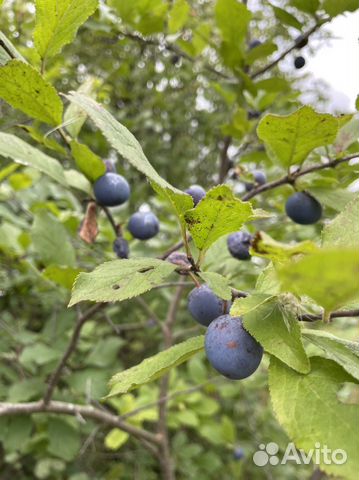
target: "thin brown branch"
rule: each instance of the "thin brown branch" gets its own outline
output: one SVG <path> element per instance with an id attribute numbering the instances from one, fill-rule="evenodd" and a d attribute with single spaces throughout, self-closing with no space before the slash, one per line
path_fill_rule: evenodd
<path id="1" fill-rule="evenodd" d="M 104 410 L 88 405 L 81 405 L 67 402 L 53 401 L 47 404 L 42 401 L 35 401 L 37 402 L 17 403 L 0 402 L 0 416 L 27 415 L 39 413 L 54 413 L 74 416 L 80 418 L 89 418 L 104 424 L 121 429 L 141 441 L 149 442 L 152 447 L 159 444 L 159 437 L 152 433 L 132 425 L 122 420 L 116 415 Z M 154 453 L 153 448 L 151 453 Z"/>
<path id="2" fill-rule="evenodd" d="M 289 54 L 297 48 L 297 42 L 295 42 L 284 51 L 276 58 L 272 61 L 249 76 L 254 79 L 273 68 Z M 301 36 L 301 40 L 307 39 L 317 30 L 326 23 L 330 21 L 330 18 L 325 18 L 327 19 L 318 20 L 314 26 Z"/>
<path id="3" fill-rule="evenodd" d="M 159 418 L 157 428 L 158 433 L 161 439 L 161 456 L 160 461 L 163 478 L 165 480 L 174 480 L 175 476 L 172 458 L 171 459 L 170 443 L 167 422 L 167 400 L 161 400 L 158 405 L 158 412 Z M 164 347 L 167 349 L 171 347 L 173 343 L 172 329 L 174 325 L 178 308 L 180 303 L 184 287 L 180 286 L 177 289 L 169 306 L 165 322 L 163 323 Z M 162 378 L 160 385 L 159 400 L 164 399 L 168 396 L 169 382 L 169 373 Z"/>
<path id="4" fill-rule="evenodd" d="M 101 206 L 116 236 L 119 234 L 119 227 L 116 223 L 113 216 L 108 207 L 104 206 Z"/>
<path id="5" fill-rule="evenodd" d="M 330 315 L 329 319 L 338 318 L 355 317 L 359 317 L 359 309 L 355 309 L 357 310 L 338 311 L 332 312 Z M 306 314 L 298 316 L 298 320 L 300 321 L 313 322 L 318 320 L 322 320 L 323 317 L 322 314 Z"/>
<path id="6" fill-rule="evenodd" d="M 202 389 L 210 384 L 221 382 L 225 380 L 222 376 L 218 375 L 209 379 L 205 382 L 201 384 L 190 387 L 186 389 L 176 391 L 163 397 L 158 398 L 158 400 L 147 404 L 137 408 L 125 414 L 121 415 L 121 420 L 125 420 L 128 418 L 135 416 L 144 411 L 152 408 L 157 406 L 161 403 L 166 402 L 168 403 L 171 400 L 179 396 L 186 395 L 197 391 Z"/>
<path id="7" fill-rule="evenodd" d="M 167 250 L 161 255 L 156 258 L 163 260 L 166 260 L 169 255 L 174 252 L 180 249 L 184 246 L 184 242 L 185 241 L 181 240 L 175 244 Z M 190 239 L 187 240 L 190 241 Z"/>
<path id="8" fill-rule="evenodd" d="M 279 179 L 274 181 L 263 184 L 246 193 L 242 198 L 242 200 L 246 201 L 254 197 L 259 194 L 286 184 L 293 184 L 299 177 L 324 169 L 330 168 L 334 168 L 338 165 L 349 161 L 355 158 L 359 158 L 359 152 L 358 152 L 342 158 L 338 158 L 327 162 L 312 166 L 302 170 L 298 170 L 290 174 L 286 175 Z"/>
<path id="9" fill-rule="evenodd" d="M 152 38 L 145 38 L 140 35 L 131 32 L 123 31 L 119 31 L 120 35 L 134 41 L 138 42 L 143 45 L 158 47 L 162 48 L 177 55 L 182 58 L 192 63 L 196 63 L 196 59 L 192 57 L 185 52 L 176 45 L 172 43 L 165 41 L 159 41 Z M 208 63 L 204 63 L 203 68 L 207 71 L 227 80 L 231 80 L 231 77 L 221 71 L 216 69 Z"/>
<path id="10" fill-rule="evenodd" d="M 55 389 L 57 385 L 68 360 L 76 348 L 80 335 L 82 328 L 86 321 L 93 317 L 97 312 L 104 308 L 106 304 L 95 304 L 82 314 L 78 318 L 68 346 L 61 359 L 57 367 L 50 377 L 47 389 L 45 393 L 43 401 L 46 406 L 49 403 L 53 395 Z"/>

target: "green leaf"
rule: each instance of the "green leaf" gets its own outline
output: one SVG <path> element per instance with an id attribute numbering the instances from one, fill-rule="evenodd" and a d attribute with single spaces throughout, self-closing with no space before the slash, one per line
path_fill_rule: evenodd
<path id="1" fill-rule="evenodd" d="M 271 6 L 274 12 L 275 16 L 280 23 L 281 24 L 287 25 L 295 28 L 299 30 L 302 30 L 302 26 L 303 26 L 295 17 L 295 16 L 283 9 L 272 5 Z"/>
<path id="2" fill-rule="evenodd" d="M 65 288 L 70 290 L 76 278 L 80 272 L 80 270 L 75 268 L 69 267 L 65 267 L 58 265 L 48 265 L 42 273 L 44 277 L 61 286 Z"/>
<path id="3" fill-rule="evenodd" d="M 301 254 L 315 252 L 318 248 L 312 241 L 308 240 L 295 244 L 286 244 L 275 240 L 265 233 L 266 232 L 258 231 L 255 236 L 250 250 L 253 255 L 270 259 L 275 262 L 275 261 L 282 262 Z"/>
<path id="4" fill-rule="evenodd" d="M 240 229 L 246 221 L 253 218 L 253 211 L 250 203 L 243 202 L 234 196 L 230 188 L 225 185 L 219 185 L 208 191 L 206 195 L 194 209 L 188 210 L 185 214 L 185 220 L 194 242 L 197 248 L 204 251 L 208 249 L 216 240 L 222 236 Z"/>
<path id="5" fill-rule="evenodd" d="M 64 45 L 72 42 L 76 35 L 78 28 L 96 11 L 98 4 L 98 0 L 61 0 L 61 3 L 57 0 L 36 0 L 36 22 L 34 34 L 34 41 L 36 49 L 42 58 L 54 56 L 60 52 Z"/>
<path id="6" fill-rule="evenodd" d="M 356 479 L 359 465 L 357 452 L 359 448 L 359 437 L 357 433 L 357 426 L 359 422 L 359 412 L 358 405 L 350 405 L 341 403 L 337 398 L 337 394 L 343 382 L 352 382 L 352 377 L 333 361 L 315 357 L 311 359 L 311 372 L 306 375 L 299 374 L 279 361 L 272 357 L 270 362 L 269 375 L 269 385 L 273 408 L 277 418 L 297 447 L 307 452 L 316 448 L 317 442 L 333 451 L 337 449 L 343 449 L 347 454 L 347 460 L 342 466 L 333 462 L 329 464 L 323 461 L 323 455 L 321 455 L 320 469 L 328 473 L 351 480 Z"/>
<path id="7" fill-rule="evenodd" d="M 299 10 L 303 11 L 304 12 L 312 14 L 316 12 L 319 7 L 319 0 L 291 0 L 291 5 L 292 5 Z"/>
<path id="8" fill-rule="evenodd" d="M 21 451 L 26 444 L 30 438 L 33 427 L 33 423 L 31 417 L 23 415 L 19 416 L 16 416 L 6 419 L 5 429 L 2 425 L 2 435 L 1 442 L 3 446 L 7 452 Z"/>
<path id="9" fill-rule="evenodd" d="M 324 0 L 322 7 L 332 18 L 343 13 L 347 11 L 353 12 L 359 8 L 358 0 Z"/>
<path id="10" fill-rule="evenodd" d="M 77 105 L 74 103 L 70 103 L 66 109 L 64 113 L 64 124 L 65 128 L 72 138 L 77 138 L 85 121 L 87 117 L 86 113 Z M 77 92 L 81 93 L 90 97 L 95 97 L 95 93 L 101 82 L 97 77 L 89 76 L 80 86 L 77 91 Z"/>
<path id="11" fill-rule="evenodd" d="M 146 157 L 139 143 L 127 128 L 122 125 L 108 112 L 100 105 L 90 98 L 76 92 L 71 92 L 67 97 L 70 101 L 74 103 L 84 110 L 102 132 L 111 145 L 127 160 L 138 170 L 148 178 L 156 192 L 164 196 L 172 205 L 181 220 L 184 212 L 193 206 L 192 198 L 188 195 L 175 188 L 159 176 Z"/>
<path id="12" fill-rule="evenodd" d="M 359 117 L 355 116 L 340 128 L 335 141 L 334 146 L 335 151 L 338 156 L 359 139 Z"/>
<path id="13" fill-rule="evenodd" d="M 18 169 L 20 165 L 14 164 L 9 164 L 0 170 L 0 182 L 1 182 L 11 175 L 14 172 Z"/>
<path id="14" fill-rule="evenodd" d="M 156 33 L 162 32 L 164 28 L 164 24 L 168 8 L 168 3 L 161 0 L 133 0 L 129 1 L 117 0 L 113 0 L 109 2 L 117 11 L 123 21 L 144 35 L 148 35 Z"/>
<path id="15" fill-rule="evenodd" d="M 218 297 L 224 300 L 228 300 L 228 301 L 232 299 L 232 290 L 228 281 L 225 277 L 215 272 L 200 272 L 201 277 L 208 285 L 214 292 Z"/>
<path id="16" fill-rule="evenodd" d="M 41 211 L 34 216 L 35 217 L 32 229 L 32 238 L 34 247 L 38 255 L 45 264 L 55 264 L 73 267 L 76 261 L 75 251 L 67 234 L 66 228 L 51 214 L 45 211 Z"/>
<path id="17" fill-rule="evenodd" d="M 47 148 L 56 151 L 56 152 L 66 156 L 67 152 L 65 148 L 60 145 L 55 139 L 45 135 L 37 128 L 32 125 L 21 124 L 17 126 L 27 132 L 33 140 L 34 140 L 38 143 L 43 145 Z"/>
<path id="18" fill-rule="evenodd" d="M 318 147 L 332 144 L 335 140 L 338 129 L 338 120 L 333 115 L 316 113 L 310 106 L 304 106 L 295 112 L 286 116 L 282 116 L 271 114 L 266 115 L 260 122 L 257 129 L 258 136 L 265 144 L 269 156 L 274 163 L 279 163 L 286 167 L 296 164 L 301 164 L 307 157 L 312 150 Z"/>
<path id="19" fill-rule="evenodd" d="M 106 172 L 106 167 L 104 163 L 101 158 L 91 151 L 87 145 L 81 144 L 74 140 L 72 140 L 70 144 L 72 156 L 73 156 L 80 171 L 91 181 L 95 181 Z"/>
<path id="20" fill-rule="evenodd" d="M 259 295 L 257 306 L 245 313 L 243 317 L 243 324 L 246 329 L 263 347 L 267 352 L 277 357 L 283 362 L 295 370 L 302 373 L 306 373 L 310 370 L 309 362 L 304 349 L 301 336 L 301 331 L 299 323 L 295 316 L 290 314 L 286 314 L 285 310 L 277 299 L 273 299 L 269 298 L 265 299 L 263 295 Z M 251 302 L 256 301 L 252 298 Z"/>
<path id="21" fill-rule="evenodd" d="M 35 118 L 51 125 L 56 125 L 61 124 L 62 120 L 63 105 L 60 98 L 55 89 L 51 84 L 44 80 L 38 71 L 28 64 L 16 59 L 8 61 L 5 66 L 0 67 L 0 97 L 13 107 L 20 110 L 31 117 Z"/>
<path id="22" fill-rule="evenodd" d="M 80 273 L 75 282 L 69 306 L 72 306 L 80 301 L 89 300 L 97 302 L 108 302 L 121 301 L 138 296 L 147 291 L 160 284 L 175 270 L 176 266 L 168 262 L 152 258 L 136 258 L 132 259 L 116 260 L 104 263 L 99 266 L 93 271 L 89 273 Z"/>
<path id="23" fill-rule="evenodd" d="M 249 50 L 246 56 L 246 63 L 249 65 L 253 64 L 256 60 L 261 59 L 259 58 L 267 57 L 277 50 L 277 45 L 272 42 L 265 42 Z"/>
<path id="24" fill-rule="evenodd" d="M 251 13 L 243 3 L 238 2 L 235 0 L 217 0 L 215 8 L 215 19 L 218 27 L 221 32 L 222 40 L 219 50 L 220 55 L 223 58 L 224 64 L 238 71 L 238 66 L 241 65 L 244 52 L 244 41 L 250 19 L 251 19 Z"/>
<path id="25" fill-rule="evenodd" d="M 309 329 L 303 329 L 302 331 L 303 337 L 315 345 L 319 347 L 324 351 L 326 358 L 334 361 L 340 365 L 351 375 L 359 381 L 359 343 L 339 338 L 327 332 Z"/>
<path id="26" fill-rule="evenodd" d="M 56 457 L 69 461 L 73 460 L 76 456 L 80 447 L 80 436 L 78 431 L 67 422 L 58 418 L 50 417 L 48 425 L 48 437 L 49 439 L 48 452 Z"/>
<path id="27" fill-rule="evenodd" d="M 269 295 L 265 293 L 256 293 L 243 298 L 236 298 L 234 301 L 230 311 L 230 314 L 235 317 L 239 317 L 252 311 L 258 308 L 263 304 L 271 301 L 274 297 L 273 295 Z"/>
<path id="28" fill-rule="evenodd" d="M 129 438 L 129 434 L 117 428 L 114 428 L 106 435 L 105 440 L 105 445 L 108 449 L 113 450 L 118 450 L 126 443 Z"/>
<path id="29" fill-rule="evenodd" d="M 328 184 L 324 187 L 320 187 L 312 186 L 314 184 L 310 184 L 309 179 L 307 184 L 309 188 L 302 188 L 308 190 L 322 205 L 327 206 L 340 213 L 346 206 L 354 197 L 354 193 L 345 188 L 339 188 L 337 185 L 335 189 L 331 185 L 328 189 Z M 304 183 L 304 179 L 300 183 L 303 187 Z"/>
<path id="30" fill-rule="evenodd" d="M 166 373 L 171 369 L 179 365 L 187 360 L 197 353 L 203 350 L 204 346 L 204 336 L 196 336 L 185 341 L 144 360 L 139 364 L 127 370 L 121 372 L 113 376 L 110 382 L 111 390 L 106 398 L 125 393 L 142 385 L 150 382 L 160 377 Z"/>
<path id="31" fill-rule="evenodd" d="M 78 171 L 73 169 L 69 169 L 64 171 L 65 178 L 69 186 L 76 189 L 86 193 L 91 196 L 93 195 L 92 188 L 91 184 L 90 183 L 84 175 Z"/>
<path id="32" fill-rule="evenodd" d="M 19 53 L 10 41 L 4 34 L 1 30 L 0 32 L 0 66 L 5 65 L 9 60 L 13 59 L 17 59 L 27 63 L 23 56 Z"/>
<path id="33" fill-rule="evenodd" d="M 221 32 L 222 37 L 224 41 L 230 43 L 233 49 L 240 40 L 244 38 L 246 34 L 249 22 L 251 18 L 251 13 L 244 4 L 234 0 L 217 0 L 215 8 L 215 17 L 217 25 Z"/>
<path id="34" fill-rule="evenodd" d="M 292 292 L 298 295 L 306 295 L 313 299 L 317 304 L 322 306 L 327 312 L 332 311 L 339 307 L 344 305 L 349 301 L 355 298 L 358 293 L 358 285 L 356 279 L 358 278 L 359 270 L 359 251 L 356 249 L 324 249 L 308 255 L 297 262 L 291 262 L 286 264 L 278 271 L 283 290 Z"/>
<path id="35" fill-rule="evenodd" d="M 33 147 L 14 135 L 0 132 L 0 155 L 11 159 L 17 163 L 34 168 L 49 176 L 64 186 L 69 186 L 65 176 L 63 168 L 57 160 L 45 154 L 39 150 Z"/>
<path id="36" fill-rule="evenodd" d="M 359 243 L 359 224 L 358 220 L 359 216 L 359 195 L 348 204 L 347 204 L 341 213 L 336 217 L 330 223 L 326 224 L 322 232 L 322 239 L 323 245 L 328 247 L 332 246 L 354 247 L 358 247 Z"/>
<path id="37" fill-rule="evenodd" d="M 169 13 L 168 26 L 169 33 L 173 34 L 177 32 L 183 28 L 188 18 L 190 10 L 190 7 L 186 0 L 175 0 L 171 9 Z"/>

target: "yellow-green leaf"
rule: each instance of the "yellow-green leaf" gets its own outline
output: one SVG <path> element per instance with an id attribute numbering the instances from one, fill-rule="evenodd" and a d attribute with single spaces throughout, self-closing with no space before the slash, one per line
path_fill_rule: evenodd
<path id="1" fill-rule="evenodd" d="M 290 115 L 283 116 L 271 114 L 266 115 L 260 122 L 257 129 L 258 136 L 265 144 L 269 156 L 274 163 L 279 163 L 286 167 L 296 164 L 301 164 L 307 157 L 311 151 L 318 147 L 332 144 L 336 137 L 338 130 L 338 121 L 333 115 L 317 113 L 311 106 L 305 106 Z"/>
<path id="2" fill-rule="evenodd" d="M 336 395 L 344 382 L 352 382 L 353 378 L 338 365 L 331 360 L 318 357 L 311 358 L 311 370 L 309 374 L 305 375 L 298 373 L 273 357 L 271 357 L 269 372 L 269 386 L 273 408 L 277 418 L 297 448 L 302 449 L 306 452 L 316 448 L 318 443 L 323 447 L 325 446 L 332 451 L 339 449 L 345 450 L 347 457 L 346 463 L 327 462 L 324 455 L 320 455 L 320 469 L 330 474 L 349 480 L 356 480 L 359 468 L 359 457 L 357 453 L 359 449 L 359 439 L 357 428 L 359 421 L 359 406 L 342 403 Z"/>
<path id="3" fill-rule="evenodd" d="M 251 309 L 244 313 L 243 319 L 243 323 L 246 329 L 263 347 L 269 353 L 274 355 L 286 364 L 297 371 L 306 374 L 309 370 L 309 362 L 303 346 L 300 327 L 298 320 L 292 314 L 286 313 L 280 302 L 275 297 L 273 298 L 263 295 L 255 296 L 255 298 L 248 301 L 244 300 Z M 257 300 L 257 306 L 253 305 Z M 252 306 L 247 303 L 251 302 Z"/>
<path id="4" fill-rule="evenodd" d="M 254 255 L 270 259 L 273 261 L 283 262 L 297 255 L 314 252 L 319 249 L 312 241 L 306 240 L 299 243 L 287 244 L 276 241 L 264 232 L 257 232 L 252 243 L 251 252 Z"/>
<path id="5" fill-rule="evenodd" d="M 75 282 L 73 288 L 72 295 L 69 305 L 69 307 L 81 301 L 88 300 L 98 302 L 118 302 L 138 296 L 147 291 L 160 284 L 175 270 L 176 266 L 168 262 L 152 258 L 140 258 L 117 260 L 106 262 L 100 265 L 93 271 L 89 273 L 80 273 Z"/>
<path id="6" fill-rule="evenodd" d="M 150 180 L 151 184 L 155 191 L 167 199 L 173 207 L 181 221 L 183 221 L 183 213 L 194 205 L 191 197 L 183 192 L 175 188 L 163 179 L 155 170 L 146 157 L 138 141 L 126 127 L 121 124 L 107 111 L 100 105 L 92 99 L 78 92 L 70 92 L 67 98 L 86 112 L 95 124 L 102 132 L 111 145 L 127 160 Z"/>
<path id="7" fill-rule="evenodd" d="M 81 144 L 74 140 L 72 140 L 70 145 L 71 147 L 71 152 L 79 169 L 90 181 L 95 181 L 106 172 L 106 167 L 103 161 L 94 153 L 90 149 L 87 145 Z"/>
<path id="8" fill-rule="evenodd" d="M 340 246 L 347 247 L 351 246 L 359 248 L 359 196 L 358 196 L 346 205 L 342 212 L 324 227 L 322 234 L 323 244 L 325 246 Z"/>
<path id="9" fill-rule="evenodd" d="M 137 365 L 127 370 L 120 372 L 113 376 L 110 382 L 111 391 L 106 398 L 126 393 L 144 384 L 155 380 L 163 375 L 173 368 L 179 365 L 187 360 L 197 353 L 203 350 L 204 346 L 204 336 L 197 336 L 189 339 L 166 350 L 162 351 L 151 357 L 147 358 Z"/>
<path id="10" fill-rule="evenodd" d="M 283 291 L 289 291 L 299 295 L 305 295 L 310 297 L 327 311 L 332 311 L 344 305 L 358 295 L 359 277 L 359 253 L 358 249 L 339 248 L 337 249 L 324 249 L 308 255 L 296 262 L 289 262 L 280 268 L 278 272 L 282 285 Z"/>
<path id="11" fill-rule="evenodd" d="M 175 0 L 174 4 L 169 13 L 168 26 L 169 33 L 175 33 L 183 28 L 186 22 L 187 21 L 190 9 L 189 5 L 186 0 Z"/>
<path id="12" fill-rule="evenodd" d="M 78 28 L 96 11 L 98 4 L 98 0 L 36 0 L 36 24 L 34 34 L 35 47 L 42 58 L 53 56 L 60 52 L 64 45 L 72 42 L 76 35 Z"/>
<path id="13" fill-rule="evenodd" d="M 32 117 L 52 125 L 57 125 L 61 123 L 62 119 L 63 105 L 59 96 L 55 89 L 51 84 L 44 80 L 38 71 L 28 64 L 20 60 L 17 59 L 8 61 L 5 66 L 0 67 L 0 98 L 2 98 L 14 108 L 18 109 Z"/>
<path id="14" fill-rule="evenodd" d="M 216 240 L 222 236 L 240 229 L 245 222 L 253 218 L 253 211 L 250 203 L 241 201 L 240 199 L 236 198 L 229 187 L 225 185 L 219 185 L 208 191 L 206 195 L 196 207 L 190 210 L 185 213 L 185 220 L 194 242 L 198 249 L 203 250 L 207 250 Z"/>
<path id="15" fill-rule="evenodd" d="M 65 186 L 69 186 L 65 176 L 65 172 L 60 163 L 55 159 L 45 154 L 39 150 L 33 147 L 14 135 L 0 132 L 0 156 L 10 158 L 15 162 L 23 165 L 32 167 L 51 177 L 59 183 Z"/>

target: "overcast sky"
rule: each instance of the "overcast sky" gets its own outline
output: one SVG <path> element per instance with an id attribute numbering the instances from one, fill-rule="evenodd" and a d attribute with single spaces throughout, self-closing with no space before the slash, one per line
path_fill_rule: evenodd
<path id="1" fill-rule="evenodd" d="M 357 12 L 339 16 L 332 21 L 326 28 L 332 31 L 336 38 L 332 40 L 326 45 L 320 42 L 321 46 L 313 57 L 307 58 L 307 64 L 305 68 L 307 72 L 311 72 L 315 78 L 325 80 L 332 88 L 330 95 L 331 99 L 330 104 L 330 110 L 340 110 L 343 112 L 355 111 L 355 101 L 359 91 L 359 10 Z"/>

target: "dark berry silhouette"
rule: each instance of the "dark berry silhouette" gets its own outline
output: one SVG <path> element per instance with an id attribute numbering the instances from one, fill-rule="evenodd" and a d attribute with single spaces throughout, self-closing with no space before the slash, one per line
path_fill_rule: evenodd
<path id="1" fill-rule="evenodd" d="M 221 374 L 231 379 L 243 379 L 248 377 L 254 373 L 260 364 L 263 354 L 263 350 L 261 346 L 244 328 L 240 317 L 232 317 L 229 315 L 224 315 L 211 322 L 207 330 L 205 338 L 205 349 L 207 357 L 212 366 Z"/>
<path id="2" fill-rule="evenodd" d="M 239 461 L 246 456 L 242 448 L 240 447 L 235 447 L 234 451 L 233 452 L 233 456 L 235 460 Z"/>
<path id="3" fill-rule="evenodd" d="M 205 190 L 199 185 L 191 185 L 187 190 L 186 188 L 185 193 L 189 194 L 192 197 L 195 207 L 200 201 L 206 194 Z"/>
<path id="4" fill-rule="evenodd" d="M 247 113 L 247 118 L 250 120 L 259 118 L 261 116 L 261 112 L 254 110 L 249 110 Z"/>
<path id="5" fill-rule="evenodd" d="M 159 231 L 159 223 L 158 219 L 154 213 L 150 212 L 137 212 L 131 216 L 128 225 L 128 229 L 134 238 L 141 240 L 146 240 L 151 238 L 155 236 Z"/>
<path id="6" fill-rule="evenodd" d="M 204 326 L 208 326 L 214 319 L 228 312 L 230 308 L 230 302 L 220 299 L 207 285 L 203 285 L 195 288 L 190 292 L 188 299 L 188 310 L 197 322 Z"/>
<path id="7" fill-rule="evenodd" d="M 297 56 L 294 61 L 294 65 L 296 69 L 301 69 L 305 64 L 306 63 L 304 57 L 300 56 Z"/>
<path id="8" fill-rule="evenodd" d="M 298 49 L 301 49 L 305 47 L 308 43 L 308 38 L 301 35 L 295 39 L 296 47 L 294 48 Z"/>
<path id="9" fill-rule="evenodd" d="M 252 257 L 249 252 L 249 249 L 251 245 L 252 237 L 249 233 L 242 231 L 238 231 L 228 236 L 227 241 L 227 246 L 230 253 L 234 258 L 241 260 L 248 260 Z"/>
<path id="10" fill-rule="evenodd" d="M 128 183 L 126 179 L 122 176 L 116 173 L 108 172 L 96 180 L 94 184 L 94 191 L 97 202 L 101 205 L 106 206 L 117 206 L 122 204 L 126 202 L 130 195 L 130 188 Z"/>
<path id="11" fill-rule="evenodd" d="M 303 192 L 296 192 L 288 198 L 285 207 L 286 212 L 289 218 L 290 218 L 295 222 L 299 224 L 306 225 L 315 223 L 321 218 L 322 214 L 322 208 L 320 203 L 313 197 L 309 193 Z"/>
<path id="12" fill-rule="evenodd" d="M 182 58 L 178 55 L 176 54 L 171 57 L 170 61 L 172 65 L 178 65 L 180 63 L 181 59 Z"/>
<path id="13" fill-rule="evenodd" d="M 261 41 L 257 39 L 253 39 L 249 44 L 249 48 L 250 50 L 263 44 L 262 43 Z"/>
<path id="14" fill-rule="evenodd" d="M 113 250 L 118 258 L 125 259 L 129 258 L 128 257 L 129 251 L 129 246 L 127 241 L 122 237 L 118 237 L 114 240 L 113 245 Z"/>
<path id="15" fill-rule="evenodd" d="M 252 173 L 254 180 L 255 180 L 255 184 L 254 184 L 251 182 L 245 182 L 245 185 L 246 191 L 251 191 L 256 186 L 265 184 L 267 180 L 265 173 L 259 170 L 254 170 Z"/>

